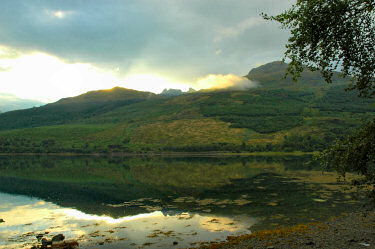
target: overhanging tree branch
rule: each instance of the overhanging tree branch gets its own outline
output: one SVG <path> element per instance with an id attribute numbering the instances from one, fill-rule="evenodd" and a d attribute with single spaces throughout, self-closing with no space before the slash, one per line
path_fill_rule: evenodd
<path id="1" fill-rule="evenodd" d="M 292 75 L 294 80 L 298 79 L 305 66 L 314 71 L 319 70 L 327 82 L 331 84 L 334 71 L 341 71 L 343 77 L 352 77 L 352 83 L 349 88 L 358 90 L 360 95 L 364 97 L 369 97 L 375 94 L 375 14 L 374 12 L 375 0 L 298 0 L 296 4 L 289 9 L 279 15 L 273 16 L 262 14 L 265 19 L 279 22 L 282 28 L 290 30 L 291 35 L 286 46 L 286 50 L 284 60 L 288 58 L 291 62 L 287 72 Z"/>

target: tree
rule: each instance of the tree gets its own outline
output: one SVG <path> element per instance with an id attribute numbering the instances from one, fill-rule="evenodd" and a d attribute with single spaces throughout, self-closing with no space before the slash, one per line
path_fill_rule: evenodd
<path id="1" fill-rule="evenodd" d="M 375 201 L 375 120 L 360 129 L 359 129 L 344 140 L 338 141 L 330 148 L 323 151 L 319 156 L 325 169 L 332 167 L 339 173 L 345 177 L 346 172 L 357 172 L 365 177 L 360 181 L 358 180 L 354 182 L 357 185 L 362 185 L 370 188 L 370 193 Z"/>
<path id="2" fill-rule="evenodd" d="M 371 97 L 375 95 L 375 0 L 297 0 L 296 4 L 281 14 L 274 16 L 262 15 L 265 19 L 279 22 L 282 28 L 290 30 L 291 34 L 287 44 L 284 60 L 289 58 L 290 62 L 287 72 L 292 75 L 294 80 L 298 80 L 305 67 L 313 71 L 320 71 L 327 82 L 331 84 L 334 71 L 340 71 L 343 77 L 351 77 L 352 82 L 348 89 L 357 90 L 360 97 Z M 332 167 L 345 176 L 345 172 L 356 172 L 364 176 L 362 183 L 372 188 L 372 193 L 375 198 L 375 120 L 358 130 L 344 140 L 338 141 L 330 148 L 321 153 L 320 157 L 325 167 Z"/>
<path id="3" fill-rule="evenodd" d="M 319 70 L 329 84 L 332 80 L 333 72 L 337 70 L 341 71 L 342 75 L 352 77 L 353 82 L 349 89 L 358 89 L 361 96 L 371 96 L 375 94 L 375 14 L 374 12 L 375 0 L 297 0 L 297 3 L 281 14 L 274 16 L 263 15 L 264 19 L 278 21 L 283 29 L 290 29 L 291 35 L 286 46 L 285 59 L 290 59 L 288 71 L 296 81 L 305 67 L 313 71 Z"/>

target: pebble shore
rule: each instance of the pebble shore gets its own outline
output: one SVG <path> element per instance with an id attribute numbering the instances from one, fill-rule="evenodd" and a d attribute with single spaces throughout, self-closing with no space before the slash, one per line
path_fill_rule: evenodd
<path id="1" fill-rule="evenodd" d="M 292 227 L 261 231 L 246 235 L 235 237 L 228 237 L 227 241 L 220 243 L 212 243 L 208 245 L 203 245 L 198 248 L 221 249 L 288 249 L 293 248 L 310 249 L 314 248 L 335 249 L 348 249 L 375 248 L 375 210 L 371 211 L 346 214 L 323 222 L 298 225 Z"/>

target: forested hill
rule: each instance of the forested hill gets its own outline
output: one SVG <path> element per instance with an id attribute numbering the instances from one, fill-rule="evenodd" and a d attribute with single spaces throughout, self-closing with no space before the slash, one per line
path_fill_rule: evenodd
<path id="1" fill-rule="evenodd" d="M 167 151 L 288 151 L 298 150 L 310 151 L 323 149 L 336 138 L 347 134 L 364 120 L 375 116 L 375 108 L 371 100 L 357 98 L 357 93 L 344 90 L 348 82 L 337 78 L 333 84 L 327 85 L 316 71 L 304 73 L 299 83 L 295 83 L 288 79 L 283 79 L 286 65 L 274 62 L 250 71 L 248 78 L 260 82 L 260 87 L 243 91 L 202 91 L 175 96 L 164 96 L 121 88 L 91 92 L 72 98 L 68 98 L 42 107 L 4 113 L 0 115 L 0 152 L 112 152 Z"/>

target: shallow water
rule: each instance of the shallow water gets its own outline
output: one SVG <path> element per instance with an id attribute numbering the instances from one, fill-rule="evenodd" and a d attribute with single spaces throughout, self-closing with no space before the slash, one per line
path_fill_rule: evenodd
<path id="1" fill-rule="evenodd" d="M 248 157 L 200 158 L 109 158 L 87 157 L 0 157 L 0 217 L 6 221 L 0 224 L 0 248 L 29 248 L 31 244 L 36 242 L 36 234 L 45 233 L 47 238 L 60 233 L 64 234 L 67 239 L 79 240 L 81 248 L 149 248 L 183 248 L 199 245 L 198 242 L 223 240 L 229 235 L 238 235 L 256 230 L 320 220 L 352 210 L 357 205 L 343 189 L 343 185 L 336 182 L 336 175 L 331 172 L 322 173 L 321 169 L 308 157 Z"/>

